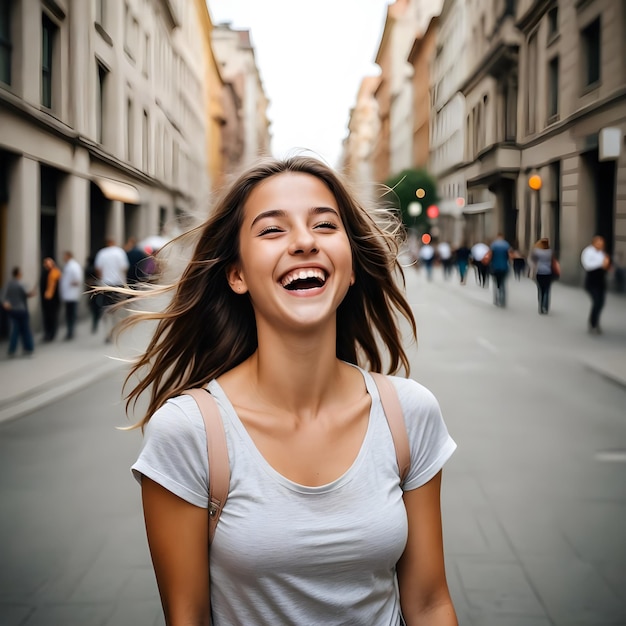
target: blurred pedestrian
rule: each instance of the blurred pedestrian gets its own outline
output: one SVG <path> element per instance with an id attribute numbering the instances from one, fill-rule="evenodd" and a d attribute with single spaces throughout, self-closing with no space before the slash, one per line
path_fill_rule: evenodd
<path id="1" fill-rule="evenodd" d="M 438 243 L 436 251 L 439 259 L 442 265 L 443 273 L 445 281 L 449 278 L 452 271 L 453 264 L 452 251 L 450 244 L 446 241 L 443 241 Z"/>
<path id="2" fill-rule="evenodd" d="M 526 268 L 527 264 L 525 257 L 520 250 L 518 246 L 515 246 L 511 252 L 511 256 L 513 268 L 514 276 L 517 281 L 520 281 L 523 274 Z"/>
<path id="3" fill-rule="evenodd" d="M 585 276 L 584 287 L 591 299 L 592 303 L 588 323 L 588 329 L 591 334 L 597 335 L 602 333 L 600 325 L 600 316 L 605 303 L 607 286 L 606 275 L 611 265 L 611 260 L 605 250 L 606 245 L 603 237 L 597 235 L 592 238 L 591 244 L 584 248 L 581 254 L 581 263 L 585 271 Z"/>
<path id="4" fill-rule="evenodd" d="M 109 238 L 103 248 L 99 250 L 95 257 L 94 264 L 95 270 L 101 286 L 124 288 L 126 284 L 127 273 L 129 268 L 128 256 L 123 248 L 116 245 L 115 239 Z M 105 322 L 109 327 L 107 331 L 105 341 L 109 344 L 112 340 L 112 331 L 117 321 L 118 317 L 116 304 L 122 299 L 121 293 L 112 290 L 102 292 L 103 298 L 103 314 Z"/>
<path id="5" fill-rule="evenodd" d="M 27 299 L 35 295 L 37 291 L 36 287 L 29 291 L 22 281 L 22 273 L 20 267 L 14 267 L 12 271 L 12 277 L 3 289 L 0 299 L 10 321 L 10 333 L 8 351 L 9 358 L 15 356 L 18 345 L 21 341 L 23 355 L 32 356 L 34 349 L 34 342 L 30 323 Z"/>
<path id="6" fill-rule="evenodd" d="M 541 238 L 535 244 L 531 253 L 530 259 L 533 270 L 533 274 L 537 285 L 538 295 L 538 306 L 539 314 L 548 314 L 549 310 L 551 285 L 554 280 L 559 278 L 560 270 L 558 263 L 550 246 L 548 238 Z"/>
<path id="7" fill-rule="evenodd" d="M 102 316 L 104 307 L 103 303 L 105 297 L 103 293 L 94 289 L 100 285 L 94 263 L 95 256 L 88 256 L 84 272 L 85 282 L 85 286 L 89 299 L 88 303 L 91 315 L 91 331 L 93 335 L 97 332 L 100 320 Z"/>
<path id="8" fill-rule="evenodd" d="M 149 279 L 148 267 L 149 261 L 149 255 L 137 245 L 137 238 L 130 236 L 124 247 L 128 260 L 129 266 L 127 272 L 127 276 L 126 281 L 129 286 L 133 286 L 145 282 Z"/>
<path id="9" fill-rule="evenodd" d="M 460 282 L 461 285 L 465 285 L 469 263 L 471 255 L 471 249 L 466 244 L 464 240 L 459 247 L 455 251 L 454 256 L 459 274 Z"/>
<path id="10" fill-rule="evenodd" d="M 420 263 L 425 269 L 428 281 L 432 281 L 433 268 L 435 257 L 435 250 L 433 246 L 429 243 L 423 243 L 419 250 L 419 257 Z"/>
<path id="11" fill-rule="evenodd" d="M 475 268 L 476 280 L 481 287 L 487 287 L 489 282 L 488 275 L 488 266 L 484 261 L 489 251 L 489 246 L 483 242 L 476 242 L 471 248 L 471 256 L 472 264 Z"/>
<path id="12" fill-rule="evenodd" d="M 42 264 L 42 270 L 40 280 L 40 290 L 42 313 L 42 319 L 44 334 L 43 341 L 49 342 L 55 339 L 58 328 L 58 321 L 60 305 L 59 283 L 61 276 L 61 271 L 52 257 L 44 257 Z"/>
<path id="13" fill-rule="evenodd" d="M 146 437 L 133 471 L 141 483 L 146 530 L 167 624 L 272 625 L 284 624 L 401 624 L 458 625 L 445 577 L 440 504 L 441 469 L 456 447 L 449 435 L 434 396 L 413 379 L 397 376 L 379 378 L 397 397 L 410 451 L 410 470 L 403 482 L 389 426 L 372 374 L 358 365 L 361 354 L 373 370 L 409 368 L 396 316 L 405 318 L 415 337 L 415 324 L 411 308 L 393 276 L 402 274 L 395 235 L 378 227 L 331 169 L 316 159 L 296 157 L 283 161 L 265 159 L 242 174 L 224 194 L 199 231 L 194 254 L 177 284 L 156 291 L 173 295 L 165 311 L 135 314 L 124 323 L 151 319 L 159 322 L 147 352 L 138 359 L 128 378 L 140 377 L 127 402 L 149 390 L 151 398 L 141 425 Z M 207 440 L 203 419 L 194 398 L 180 393 L 190 387 L 201 387 L 212 395 L 225 429 L 231 487 L 209 552 Z M 138 300 L 149 295 L 138 290 Z"/>
<path id="14" fill-rule="evenodd" d="M 498 233 L 496 237 L 491 244 L 490 249 L 483 259 L 483 264 L 488 266 L 494 281 L 494 304 L 502 308 L 506 306 L 506 281 L 509 270 L 509 265 L 511 253 L 511 246 L 504 238 L 503 233 Z"/>
<path id="15" fill-rule="evenodd" d="M 75 329 L 78 313 L 78 308 L 81 295 L 83 291 L 83 270 L 71 251 L 64 251 L 64 265 L 60 282 L 60 291 L 61 299 L 64 303 L 65 311 L 66 333 L 65 340 L 70 340 L 74 338 Z"/>

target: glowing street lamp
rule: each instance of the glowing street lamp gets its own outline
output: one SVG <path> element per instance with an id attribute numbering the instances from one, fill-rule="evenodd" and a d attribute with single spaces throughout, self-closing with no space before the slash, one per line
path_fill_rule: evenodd
<path id="1" fill-rule="evenodd" d="M 541 189 L 542 185 L 542 180 L 541 176 L 537 174 L 534 174 L 529 177 L 528 182 L 529 187 L 533 190 L 538 191 Z"/>

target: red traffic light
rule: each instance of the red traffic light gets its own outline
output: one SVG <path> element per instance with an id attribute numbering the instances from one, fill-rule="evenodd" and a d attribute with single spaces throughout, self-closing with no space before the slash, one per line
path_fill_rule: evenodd
<path id="1" fill-rule="evenodd" d="M 427 208 L 426 214 L 429 219 L 434 219 L 438 217 L 439 215 L 439 209 L 436 205 L 432 205 Z"/>

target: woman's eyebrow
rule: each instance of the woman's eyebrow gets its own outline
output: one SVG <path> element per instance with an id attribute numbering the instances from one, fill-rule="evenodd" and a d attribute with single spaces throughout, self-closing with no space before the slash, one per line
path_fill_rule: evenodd
<path id="1" fill-rule="evenodd" d="M 287 216 L 287 212 L 280 209 L 274 209 L 259 213 L 253 220 L 251 224 L 251 229 L 259 221 L 266 218 L 281 218 Z M 312 215 L 317 215 L 329 213 L 333 214 L 338 217 L 339 217 L 337 210 L 328 206 L 320 206 L 318 207 L 313 207 L 308 211 Z"/>
<path id="2" fill-rule="evenodd" d="M 253 220 L 251 224 L 251 228 L 259 221 L 265 218 L 285 217 L 287 213 L 283 210 L 276 209 L 272 210 L 265 211 L 257 215 Z"/>

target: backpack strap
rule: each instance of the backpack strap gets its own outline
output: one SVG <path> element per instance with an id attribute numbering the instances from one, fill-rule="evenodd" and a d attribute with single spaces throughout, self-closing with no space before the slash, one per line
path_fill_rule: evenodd
<path id="1" fill-rule="evenodd" d="M 209 501 L 208 505 L 209 519 L 209 546 L 211 545 L 219 519 L 228 496 L 230 481 L 230 470 L 226 437 L 224 427 L 216 401 L 207 389 L 188 389 L 182 393 L 194 398 L 201 412 L 204 421 L 207 439 L 207 447 L 209 470 Z"/>
<path id="2" fill-rule="evenodd" d="M 391 433 L 396 453 L 401 484 L 403 483 L 410 468 L 410 447 L 402 410 L 396 389 L 388 377 L 382 374 L 374 372 L 370 373 L 378 389 L 383 408 Z"/>

